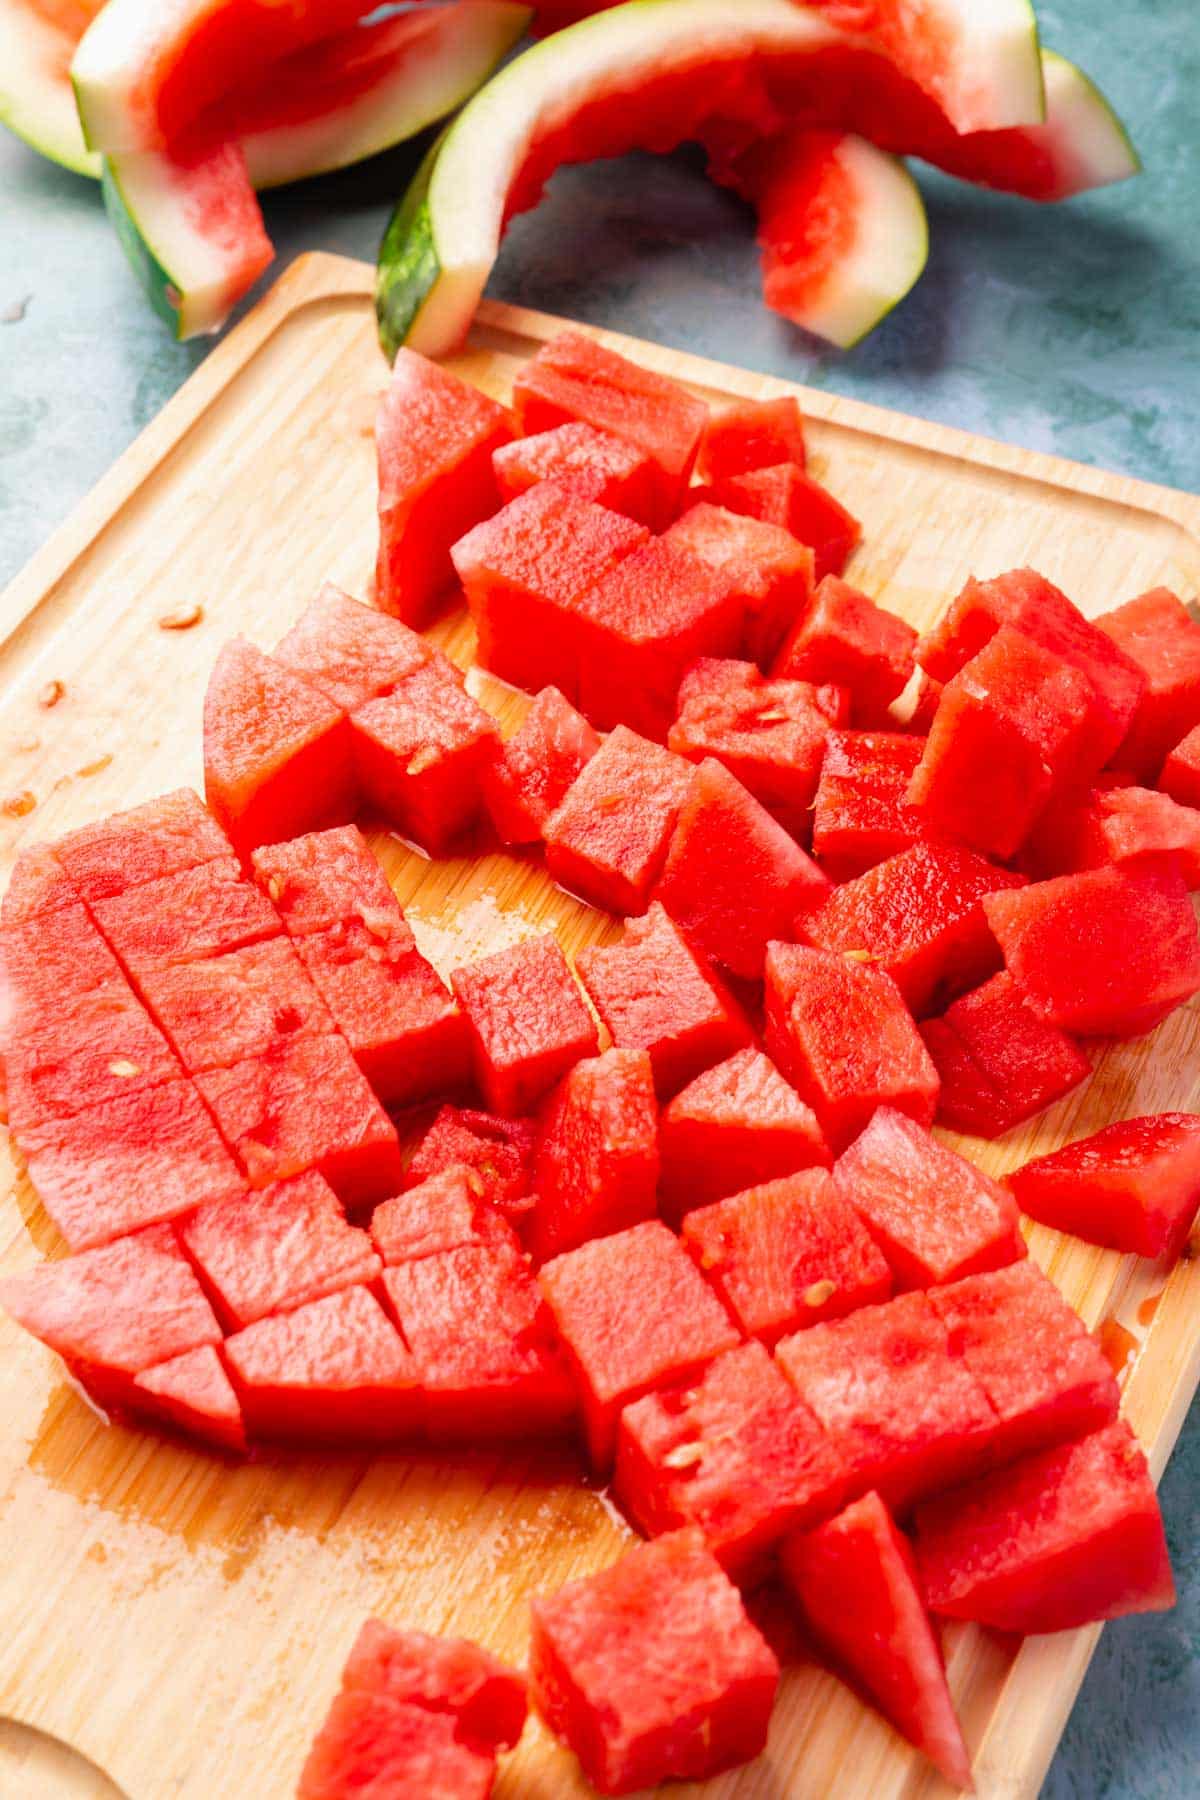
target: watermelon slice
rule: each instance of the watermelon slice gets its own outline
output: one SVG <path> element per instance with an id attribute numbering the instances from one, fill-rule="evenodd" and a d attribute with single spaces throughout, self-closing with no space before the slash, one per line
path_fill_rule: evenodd
<path id="1" fill-rule="evenodd" d="M 840 576 L 863 532 L 860 523 L 826 489 L 793 464 L 780 464 L 728 479 L 716 490 L 719 501 L 730 509 L 778 526 L 813 550 L 815 579 L 820 582 L 830 575 Z"/>
<path id="2" fill-rule="evenodd" d="M 636 1224 L 655 1216 L 658 1169 L 658 1117 L 650 1058 L 644 1051 L 612 1048 L 599 1057 L 580 1061 L 567 1073 L 547 1103 L 539 1129 L 532 1176 L 537 1202 L 527 1237 L 536 1261 L 543 1261 L 592 1239 Z"/>
<path id="3" fill-rule="evenodd" d="M 536 1127 L 532 1121 L 502 1119 L 483 1112 L 446 1105 L 441 1108 L 414 1153 L 404 1176 L 404 1188 L 415 1187 L 435 1174 L 453 1166 L 469 1167 L 482 1181 L 482 1196 L 509 1216 L 518 1216 L 531 1208 L 530 1187 Z"/>
<path id="4" fill-rule="evenodd" d="M 760 1051 L 749 1047 L 696 1077 L 664 1108 L 659 1122 L 660 1192 L 664 1213 L 676 1220 L 692 1209 L 817 1164 L 827 1164 L 830 1156 L 813 1113 Z"/>
<path id="5" fill-rule="evenodd" d="M 460 1738 L 453 1715 L 393 1698 L 389 1693 L 355 1689 L 337 1693 L 307 1756 L 297 1787 L 297 1800 L 346 1800 L 353 1795 L 421 1795 L 423 1800 L 489 1800 L 495 1780 L 495 1756 Z"/>
<path id="6" fill-rule="evenodd" d="M 924 739 L 899 732 L 833 732 L 828 737 L 813 806 L 812 849 L 835 880 L 849 880 L 904 850 L 927 834 L 922 813 L 906 804 L 904 794 L 923 753 Z"/>
<path id="7" fill-rule="evenodd" d="M 507 1250 L 510 1255 L 518 1254 L 520 1247 L 511 1228 L 499 1210 L 483 1197 L 483 1178 L 465 1164 L 448 1167 L 375 1207 L 370 1219 L 371 1237 L 384 1263 L 389 1266 L 471 1246 Z"/>
<path id="8" fill-rule="evenodd" d="M 990 1138 L 1003 1134 L 1064 1096 L 1090 1075 L 1091 1065 L 1077 1043 L 1040 1015 L 1009 972 L 1004 971 L 954 1003 L 942 1019 L 926 1021 L 920 1029 L 941 1080 L 937 1118 L 948 1127 Z"/>
<path id="9" fill-rule="evenodd" d="M 38 152 L 80 174 L 99 176 L 100 158 L 89 150 L 84 140 L 67 71 L 78 41 L 104 0 L 80 0 L 66 8 L 56 4 L 33 7 L 28 0 L 5 0 L 0 12 L 0 120 Z"/>
<path id="10" fill-rule="evenodd" d="M 778 677 L 810 681 L 814 686 L 839 685 L 850 690 L 852 721 L 858 727 L 889 724 L 888 708 L 907 685 L 912 673 L 916 633 L 908 624 L 834 576 L 827 576 L 818 587 L 812 608 L 800 618 L 779 653 L 773 672 Z"/>
<path id="11" fill-rule="evenodd" d="M 525 1679 L 478 1644 L 463 1639 L 435 1637 L 418 1631 L 393 1628 L 374 1617 L 363 1624 L 347 1659 L 341 1679 L 344 1692 L 386 1693 L 395 1699 L 451 1716 L 464 1739 L 492 1750 L 509 1749 L 519 1741 L 526 1722 L 528 1707 Z"/>
<path id="12" fill-rule="evenodd" d="M 394 828 L 432 854 L 440 854 L 473 823 L 482 806 L 481 780 L 495 753 L 499 739 L 493 719 L 466 691 L 459 671 L 440 654 L 417 668 L 389 693 L 367 703 L 351 715 L 354 763 L 365 798 Z"/>
<path id="13" fill-rule="evenodd" d="M 452 971 L 451 986 L 465 1016 L 476 1080 L 491 1111 L 507 1118 L 527 1113 L 580 1057 L 593 1055 L 598 1047 L 597 1029 L 554 934 L 545 933 Z"/>
<path id="14" fill-rule="evenodd" d="M 218 956 L 281 935 L 281 922 L 269 900 L 247 879 L 235 857 L 218 858 L 190 869 L 149 882 L 97 902 L 92 909 L 96 922 L 133 976 L 164 966 Z"/>
<path id="15" fill-rule="evenodd" d="M 1133 721 L 1113 761 L 1148 782 L 1155 779 L 1169 750 L 1200 721 L 1200 629 L 1176 594 L 1158 587 L 1097 620 L 1103 631 L 1141 670 L 1146 680 Z"/>
<path id="16" fill-rule="evenodd" d="M 685 761 L 623 726 L 618 726 L 589 761 L 544 826 L 547 871 L 560 885 L 595 905 L 626 916 L 645 913 L 652 888 L 662 869 L 678 815 L 690 785 L 692 771 Z"/>
<path id="17" fill-rule="evenodd" d="M 813 561 L 811 551 L 778 526 L 744 516 L 707 502 L 697 502 L 669 527 L 665 539 L 720 573 L 736 593 L 745 623 L 745 652 L 763 667 L 770 663 L 791 623 L 811 604 Z"/>
<path id="18" fill-rule="evenodd" d="M 145 971 L 138 980 L 143 996 L 189 1073 L 227 1065 L 247 1057 L 266 1054 L 284 1038 L 330 1034 L 334 1029 L 332 1018 L 293 947 L 281 938 L 242 947 L 226 955 Z"/>
<path id="19" fill-rule="evenodd" d="M 1200 813 L 1157 790 L 1131 785 L 1096 788 L 1053 805 L 1043 817 L 1021 852 L 1021 865 L 1037 876 L 1050 877 L 1114 863 L 1124 863 L 1146 855 L 1175 857 L 1190 891 L 1200 888 Z"/>
<path id="20" fill-rule="evenodd" d="M 153 1418 L 193 1437 L 214 1443 L 223 1449 L 243 1454 L 247 1446 L 242 1411 L 219 1352 L 210 1344 L 186 1351 L 142 1372 L 134 1380 L 130 1403 L 141 1416 Z"/>
<path id="21" fill-rule="evenodd" d="M 805 1624 L 835 1667 L 865 1693 L 903 1736 L 920 1748 L 952 1784 L 968 1790 L 972 1785 L 969 1760 L 947 1684 L 942 1655 L 923 1599 L 913 1553 L 878 1494 L 871 1492 L 813 1531 L 791 1535 L 781 1550 L 785 1580 L 798 1601 Z"/>
<path id="22" fill-rule="evenodd" d="M 651 526 L 654 520 L 658 469 L 647 451 L 607 430 L 600 430 L 581 420 L 573 420 L 504 445 L 493 454 L 493 467 L 502 501 L 509 501 L 544 480 L 550 480 L 582 498 Z"/>
<path id="23" fill-rule="evenodd" d="M 383 870 L 356 826 L 347 825 L 256 850 L 250 859 L 256 880 L 282 918 L 287 934 L 295 939 L 345 923 L 367 924 L 377 919 L 395 921 L 399 908 Z"/>
<path id="24" fill-rule="evenodd" d="M 191 789 L 180 789 L 76 830 L 56 842 L 54 852 L 78 897 L 89 904 L 159 878 L 182 872 L 230 855 L 232 848 L 225 834 Z"/>
<path id="25" fill-rule="evenodd" d="M 485 800 L 495 829 L 504 844 L 540 843 L 547 819 L 559 806 L 585 766 L 600 748 L 600 737 L 556 687 L 542 688 L 527 712 L 518 731 L 503 746 L 485 772 L 483 780 Z"/>
<path id="26" fill-rule="evenodd" d="M 803 469 L 806 462 L 806 446 L 800 404 L 792 395 L 762 400 L 733 400 L 708 420 L 697 457 L 696 472 L 701 481 L 716 484 L 728 477 L 787 461 Z"/>
<path id="27" fill-rule="evenodd" d="M 305 679 L 338 707 L 347 712 L 390 691 L 435 654 L 425 640 L 402 621 L 357 601 L 329 582 L 322 587 L 272 653 L 272 659 Z"/>
<path id="28" fill-rule="evenodd" d="M 1033 1218 L 1096 1243 L 1145 1256 L 1174 1256 L 1182 1246 L 1200 1204 L 1200 1116 L 1189 1113 L 1166 1113 L 1119 1122 L 1030 1162 L 1008 1176 L 1008 1183 L 1020 1207 Z"/>

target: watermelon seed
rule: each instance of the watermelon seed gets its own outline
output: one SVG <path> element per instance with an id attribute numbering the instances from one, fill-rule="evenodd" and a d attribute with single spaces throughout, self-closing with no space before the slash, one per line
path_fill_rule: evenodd
<path id="1" fill-rule="evenodd" d="M 19 752 L 31 753 L 37 750 L 40 746 L 41 741 L 39 737 L 32 733 L 23 735 L 14 741 L 14 748 Z"/>
<path id="2" fill-rule="evenodd" d="M 61 680 L 53 679 L 45 684 L 38 693 L 37 702 L 42 708 L 49 709 L 55 706 L 64 696 L 66 692 L 65 684 Z"/>
<path id="3" fill-rule="evenodd" d="M 825 1305 L 836 1291 L 836 1284 L 833 1280 L 826 1278 L 812 1284 L 804 1291 L 803 1298 L 805 1305 L 815 1308 Z"/>
<path id="4" fill-rule="evenodd" d="M 141 1071 L 138 1065 L 126 1059 L 116 1059 L 109 1063 L 109 1072 L 116 1077 L 128 1078 L 137 1076 Z"/>
<path id="5" fill-rule="evenodd" d="M 26 816 L 34 810 L 37 803 L 35 795 L 27 789 L 17 794 L 9 797 L 0 803 L 0 810 L 9 817 L 18 818 Z"/>
<path id="6" fill-rule="evenodd" d="M 663 1457 L 664 1466 L 674 1469 L 681 1469 L 695 1465 L 703 1459 L 705 1452 L 705 1446 L 699 1442 L 681 1444 Z"/>
<path id="7" fill-rule="evenodd" d="M 189 629 L 198 624 L 204 617 L 203 607 L 197 602 L 190 606 L 178 608 L 163 615 L 157 620 L 160 629 L 171 631 L 181 631 Z"/>
<path id="8" fill-rule="evenodd" d="M 77 778 L 90 778 L 100 773 L 108 767 L 113 761 L 113 755 L 106 753 L 93 761 L 79 768 L 76 772 Z"/>
<path id="9" fill-rule="evenodd" d="M 436 764 L 440 758 L 440 751 L 436 746 L 430 745 L 418 751 L 407 763 L 406 773 L 411 776 L 417 776 Z"/>

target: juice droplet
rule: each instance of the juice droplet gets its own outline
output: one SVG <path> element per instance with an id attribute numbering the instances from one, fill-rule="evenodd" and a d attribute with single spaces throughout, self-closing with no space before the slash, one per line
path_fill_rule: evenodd
<path id="1" fill-rule="evenodd" d="M 1102 1322 L 1097 1333 L 1101 1348 L 1117 1379 L 1121 1380 L 1127 1373 L 1133 1362 L 1140 1347 L 1138 1338 L 1116 1319 L 1108 1318 Z"/>
<path id="2" fill-rule="evenodd" d="M 1137 1317 L 1139 1324 L 1147 1327 L 1152 1323 L 1162 1299 L 1164 1290 L 1159 1290 L 1158 1292 L 1145 1298 L 1138 1307 Z"/>

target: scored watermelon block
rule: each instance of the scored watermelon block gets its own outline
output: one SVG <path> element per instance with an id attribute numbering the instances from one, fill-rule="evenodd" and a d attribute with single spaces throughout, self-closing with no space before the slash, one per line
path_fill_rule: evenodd
<path id="1" fill-rule="evenodd" d="M 691 1209 L 809 1167 L 829 1164 L 829 1153 L 814 1114 L 760 1051 L 747 1047 L 720 1064 L 701 1073 L 666 1106 L 659 1120 L 660 1192 L 664 1213 L 676 1222 Z"/>
<path id="2" fill-rule="evenodd" d="M 1159 787 L 1180 805 L 1195 809 L 1200 808 L 1200 726 L 1196 726 L 1178 743 L 1166 758 L 1158 783 Z"/>
<path id="3" fill-rule="evenodd" d="M 616 1234 L 587 1243 L 546 1263 L 538 1278 L 576 1374 L 582 1398 L 589 1450 L 597 1472 L 611 1467 L 620 1409 L 652 1390 L 685 1380 L 740 1339 L 720 1302 L 705 1283 L 678 1239 L 660 1221 L 648 1221 Z"/>
<path id="4" fill-rule="evenodd" d="M 862 525 L 832 494 L 792 463 L 781 463 L 722 480 L 715 492 L 719 503 L 733 510 L 781 527 L 814 551 L 814 575 L 819 583 L 828 575 L 840 576 L 862 536 Z"/>
<path id="5" fill-rule="evenodd" d="M 12 1032 L 6 1050 L 9 1119 L 18 1136 L 33 1127 L 183 1076 L 183 1071 L 169 1044 L 129 985 L 121 979 L 72 998 L 57 1019 L 51 1011 L 39 1025 Z"/>
<path id="6" fill-rule="evenodd" d="M 710 758 L 698 765 L 684 799 L 654 896 L 682 929 L 691 944 L 730 973 L 751 980 L 761 977 L 768 942 L 788 935 L 795 915 L 819 907 L 833 893 L 827 879 L 788 833 L 720 762 Z"/>
<path id="7" fill-rule="evenodd" d="M 243 855 L 259 844 L 292 838 L 301 832 L 341 823 L 355 813 L 357 797 L 346 716 L 323 694 L 244 639 L 235 638 L 224 646 L 214 667 L 205 695 L 203 728 L 206 801 L 234 845 Z"/>
<path id="8" fill-rule="evenodd" d="M 950 1128 L 990 1138 L 999 1136 L 1064 1096 L 1090 1075 L 1092 1066 L 1077 1044 L 1035 1010 L 1009 972 L 1005 971 L 955 1002 L 941 1019 L 925 1021 L 920 1030 L 939 1075 L 938 1120 Z"/>
<path id="9" fill-rule="evenodd" d="M 882 1251 L 900 1288 L 924 1288 L 1002 1266 L 1026 1256 L 1016 1206 L 1006 1189 L 903 1114 L 882 1106 L 835 1166 L 832 1178 L 842 1199 L 852 1207 Z"/>
<path id="10" fill-rule="evenodd" d="M 907 849 L 927 835 L 924 817 L 918 809 L 908 806 L 903 797 L 924 751 L 924 738 L 897 732 L 829 732 L 813 805 L 812 850 L 835 880 L 848 880 Z"/>
<path id="11" fill-rule="evenodd" d="M 589 1781 L 603 1794 L 622 1794 L 669 1779 L 702 1779 L 757 1756 L 764 1747 L 780 1674 L 775 1656 L 746 1613 L 741 1597 L 697 1533 L 686 1529 L 630 1550 L 617 1563 L 532 1602 L 531 1687 L 533 1702 L 549 1727 L 574 1750 Z"/>
<path id="12" fill-rule="evenodd" d="M 345 1800 L 365 1793 L 436 1796 L 436 1800 L 489 1800 L 495 1780 L 495 1757 L 458 1737 L 457 1724 L 452 1715 L 394 1699 L 390 1694 L 354 1690 L 338 1692 L 309 1751 L 297 1787 L 297 1800 Z"/>
<path id="13" fill-rule="evenodd" d="M 215 957 L 282 934 L 282 923 L 270 902 L 244 874 L 235 857 L 213 859 L 197 867 L 148 882 L 97 902 L 93 908 L 95 920 L 123 963 L 136 976 L 167 964 Z"/>
<path id="14" fill-rule="evenodd" d="M 1013 891 L 985 896 L 983 903 L 988 922 L 1003 950 L 1008 969 L 1043 1016 L 1062 1029 L 1086 1035 L 1137 1036 L 1147 1031 L 1200 989 L 1200 934 L 1182 875 L 1172 859 L 1144 858 L 1141 862 L 1069 875 Z"/>
<path id="15" fill-rule="evenodd" d="M 354 763 L 364 796 L 391 826 L 432 854 L 441 853 L 477 817 L 482 805 L 481 780 L 499 745 L 495 722 L 466 691 L 460 673 L 439 655 L 420 666 L 388 693 L 364 705 L 351 715 Z"/>
<path id="16" fill-rule="evenodd" d="M 420 635 L 399 620 L 351 597 L 329 582 L 322 587 L 296 623 L 272 651 L 273 660 L 304 679 L 340 709 L 347 712 L 390 691 L 436 654 Z"/>
<path id="17" fill-rule="evenodd" d="M 129 1403 L 139 1414 L 230 1451 L 243 1454 L 247 1445 L 241 1409 L 219 1351 L 209 1344 L 184 1352 L 144 1371 L 135 1377 Z"/>
<path id="18" fill-rule="evenodd" d="M 280 915 L 287 933 L 294 939 L 353 920 L 365 924 L 376 915 L 392 921 L 397 915 L 399 908 L 385 874 L 356 825 L 348 825 L 256 850 L 250 860 L 256 880 Z"/>
<path id="19" fill-rule="evenodd" d="M 454 581 L 449 549 L 462 534 L 495 511 L 499 499 L 492 466 L 492 453 L 512 436 L 508 418 L 500 405 L 447 370 L 404 347 L 396 355 L 389 384 L 375 421 L 380 539 L 376 570 L 376 591 L 380 608 L 417 627 L 425 623 L 439 595 Z"/>
<path id="20" fill-rule="evenodd" d="M 527 1113 L 572 1064 L 598 1049 L 598 1032 L 554 933 L 545 933 L 452 971 L 451 984 L 464 1016 L 469 1037 L 475 1077 L 490 1110 L 507 1118 Z"/>
<path id="21" fill-rule="evenodd" d="M 759 1342 L 750 1342 L 722 1354 L 690 1381 L 644 1397 L 624 1409 L 619 1423 L 614 1493 L 643 1534 L 652 1538 L 683 1526 L 695 1526 L 729 1574 L 744 1584 L 759 1572 L 764 1556 L 790 1529 L 830 1513 L 840 1502 L 844 1474 L 831 1442 Z"/>
<path id="22" fill-rule="evenodd" d="M 800 617 L 779 652 L 772 670 L 775 677 L 805 680 L 817 686 L 835 684 L 850 690 L 852 722 L 861 728 L 889 724 L 888 706 L 905 688 L 913 672 L 917 635 L 911 626 L 835 576 L 826 576 L 818 586 L 812 607 Z"/>
<path id="23" fill-rule="evenodd" d="M 547 870 L 557 883 L 595 905 L 625 916 L 645 912 L 652 887 L 663 866 L 673 830 L 691 779 L 691 769 L 685 761 L 623 726 L 618 726 L 589 761 L 544 826 Z"/>
<path id="24" fill-rule="evenodd" d="M 341 1679 L 344 1692 L 385 1693 L 395 1699 L 451 1716 L 462 1738 L 493 1751 L 514 1747 L 523 1733 L 528 1711 L 526 1684 L 523 1676 L 476 1643 L 461 1638 L 435 1637 L 418 1631 L 391 1627 L 375 1617 L 364 1622 L 347 1658 Z"/>
<path id="25" fill-rule="evenodd" d="M 782 1073 L 813 1109 L 829 1144 L 838 1153 L 862 1130 L 877 1107 L 888 1104 L 926 1126 L 932 1123 L 938 1095 L 937 1073 L 895 982 L 883 971 L 847 954 L 774 942 L 768 949 L 765 972 L 766 1023 L 765 1048 Z"/>
<path id="26" fill-rule="evenodd" d="M 485 1112 L 446 1105 L 439 1110 L 409 1162 L 403 1184 L 406 1189 L 417 1186 L 435 1174 L 455 1166 L 467 1166 L 482 1180 L 482 1196 L 510 1217 L 519 1217 L 533 1206 L 530 1189 L 536 1127 L 531 1120 L 498 1118 Z"/>
<path id="27" fill-rule="evenodd" d="M 487 1247 L 519 1253 L 520 1246 L 511 1227 L 499 1210 L 483 1197 L 483 1180 L 467 1165 L 455 1165 L 444 1169 L 375 1207 L 370 1219 L 370 1236 L 385 1265 L 389 1266 L 431 1255 L 469 1247 Z"/>
<path id="28" fill-rule="evenodd" d="M 970 1763 L 947 1684 L 943 1658 L 923 1600 L 913 1552 L 877 1493 L 871 1492 L 810 1533 L 797 1532 L 785 1541 L 781 1557 L 785 1581 L 799 1604 L 805 1625 L 837 1671 L 865 1693 L 900 1733 L 925 1753 L 948 1780 L 964 1790 L 972 1787 Z"/>
<path id="29" fill-rule="evenodd" d="M 1059 1631 L 1135 1612 L 1167 1610 L 1175 1603 L 1175 1592 L 1157 1499 L 1143 1453 L 1128 1426 L 1121 1420 L 1082 1440 L 1036 1455 L 923 1506 L 917 1514 L 916 1555 L 930 1608 L 943 1615 L 976 1620 L 1002 1631 L 1024 1634 Z"/>
<path id="30" fill-rule="evenodd" d="M 695 471 L 701 481 L 714 483 L 759 469 L 787 462 L 803 469 L 807 460 L 802 415 L 796 397 L 789 395 L 763 400 L 733 400 L 710 418 L 700 444 Z"/>
<path id="31" fill-rule="evenodd" d="M 276 937 L 201 961 L 170 964 L 143 972 L 138 983 L 146 1003 L 172 1043 L 186 1070 L 194 1073 L 267 1053 L 284 1039 L 327 1034 L 334 1030 L 332 1018 L 291 943 Z"/>
<path id="32" fill-rule="evenodd" d="M 1130 785 L 1098 788 L 1073 795 L 1050 807 L 1023 848 L 1020 863 L 1034 877 L 1045 878 L 1128 861 L 1146 855 L 1175 856 L 1189 890 L 1200 888 L 1200 814 L 1188 805 L 1181 805 L 1161 791 Z"/>
<path id="33" fill-rule="evenodd" d="M 370 1284 L 382 1266 L 366 1231 L 348 1225 L 336 1195 L 320 1175 L 310 1172 L 199 1210 L 179 1227 L 183 1244 L 201 1274 L 227 1328 L 237 1330 L 266 1315 L 288 1309 L 344 1287 Z"/>
<path id="34" fill-rule="evenodd" d="M 526 1239 L 538 1263 L 597 1237 L 632 1226 L 655 1216 L 659 1165 L 657 1137 L 658 1115 L 650 1057 L 643 1051 L 612 1048 L 600 1056 L 575 1063 L 548 1099 L 539 1128 L 531 1180 L 537 1200 Z"/>
<path id="35" fill-rule="evenodd" d="M 719 573 L 736 595 L 744 618 L 744 652 L 764 668 L 771 662 L 792 622 L 806 610 L 811 601 L 813 582 L 813 552 L 779 527 L 735 513 L 709 502 L 697 501 L 663 534 L 666 541 Z"/>
<path id="36" fill-rule="evenodd" d="M 493 466 L 501 501 L 508 502 L 543 481 L 551 481 L 572 494 L 650 526 L 654 523 L 657 494 L 657 468 L 649 454 L 627 441 L 577 420 L 503 445 L 493 454 Z"/>
<path id="37" fill-rule="evenodd" d="M 89 903 L 230 854 L 232 848 L 223 831 L 192 790 L 184 788 L 146 802 L 137 807 L 76 829 L 55 843 L 54 854 L 79 898 Z"/>
<path id="38" fill-rule="evenodd" d="M 632 362 L 579 331 L 564 331 L 548 342 L 521 369 L 513 382 L 512 403 L 519 430 L 528 435 L 578 420 L 630 442 L 652 459 L 655 473 L 651 524 L 660 531 L 675 517 L 708 419 L 708 406 L 675 383 Z"/>
<path id="39" fill-rule="evenodd" d="M 1200 629 L 1180 599 L 1167 588 L 1157 588 L 1100 617 L 1096 624 L 1144 676 L 1144 684 L 1131 725 L 1112 760 L 1117 767 L 1129 770 L 1149 783 L 1155 780 L 1169 751 L 1200 721 Z"/>
<path id="40" fill-rule="evenodd" d="M 752 1031 L 743 1013 L 700 955 L 692 949 L 661 905 L 654 902 L 644 919 L 627 919 L 621 943 L 579 952 L 577 971 L 616 1047 L 648 1051 L 653 1068 L 659 1098 L 668 1099 L 703 1071 L 750 1043 Z"/>
<path id="41" fill-rule="evenodd" d="M 682 1224 L 683 1241 L 743 1332 L 772 1345 L 786 1334 L 888 1298 L 893 1286 L 888 1266 L 851 1207 L 841 1197 L 824 1169 L 811 1169 L 745 1191 L 688 1213 Z"/>
<path id="42" fill-rule="evenodd" d="M 1200 1114 L 1167 1113 L 1117 1122 L 1084 1139 L 1029 1162 L 1006 1178 L 1021 1210 L 1041 1222 L 1102 1245 L 1148 1257 L 1176 1256 L 1184 1243 L 1200 1205 Z"/>
<path id="43" fill-rule="evenodd" d="M 482 776 L 485 802 L 498 836 L 507 845 L 540 843 L 548 816 L 557 809 L 585 766 L 600 749 L 600 737 L 555 686 L 543 688 L 534 699 L 518 731 L 498 751 Z"/>

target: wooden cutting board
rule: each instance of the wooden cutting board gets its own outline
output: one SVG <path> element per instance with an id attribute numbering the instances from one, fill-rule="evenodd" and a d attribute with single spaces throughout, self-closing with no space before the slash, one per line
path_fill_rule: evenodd
<path id="1" fill-rule="evenodd" d="M 568 1454 L 265 1455 L 242 1465 L 97 1418 L 41 1346 L 0 1320 L 0 1713 L 66 1741 L 137 1800 L 287 1800 L 356 1629 L 367 1614 L 476 1637 L 505 1657 L 524 1658 L 528 1595 L 616 1559 L 629 1533 Z M 20 846 L 186 782 L 200 786 L 202 694 L 219 645 L 237 631 L 271 646 L 327 577 L 362 595 L 375 554 L 372 412 L 387 373 L 374 339 L 370 269 L 347 260 L 303 257 L 211 356 L 0 600 L 0 883 Z M 919 627 L 929 624 L 966 578 L 1032 561 L 1093 614 L 1162 581 L 1191 598 L 1200 588 L 1200 500 L 602 333 L 598 335 L 713 400 L 797 391 L 811 423 L 812 466 L 866 523 L 852 578 Z M 1200 1375 L 1200 1262 L 1185 1259 L 1172 1271 L 1032 1228 L 1031 1248 L 1086 1319 L 1130 1352 L 1123 1406 L 1161 1473 Z M 830 1677 L 806 1666 L 788 1672 L 764 1759 L 690 1794 L 744 1800 L 911 1800 L 950 1792 L 922 1760 Z M 1094 1628 L 1020 1645 L 962 1626 L 946 1637 L 951 1681 L 985 1800 L 1033 1800 L 1099 1635 Z M 570 952 L 616 928 L 552 887 L 533 861 L 500 855 L 431 863 L 385 839 L 377 845 L 425 950 L 441 969 L 553 925 Z M 1192 1004 L 1143 1041 L 1106 1050 L 1090 1083 L 1021 1133 L 971 1153 L 996 1172 L 1124 1115 L 1200 1104 L 1200 1005 Z M 454 368 L 503 399 L 514 371 L 562 322 L 489 302 Z M 27 1184 L 7 1160 L 1 1169 L 0 1268 L 8 1272 L 63 1249 Z M 533 1725 L 497 1787 L 510 1800 L 554 1800 L 585 1792 L 571 1759 Z M 465 666 L 472 634 L 461 610 L 434 633 Z M 0 1737 L 0 1768 L 33 1768 L 32 1734 Z M 523 702 L 476 672 L 473 691 L 510 720 Z M 166 628 L 198 605 L 203 616 L 187 629 Z M 110 1792 L 84 1773 L 75 1792 Z"/>

